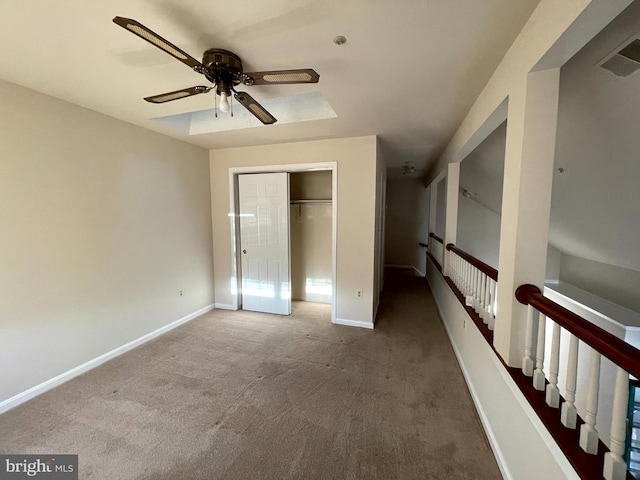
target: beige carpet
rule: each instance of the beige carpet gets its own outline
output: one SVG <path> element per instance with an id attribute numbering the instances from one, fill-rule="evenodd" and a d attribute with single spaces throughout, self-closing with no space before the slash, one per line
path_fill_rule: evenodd
<path id="1" fill-rule="evenodd" d="M 448 340 L 438 316 L 425 280 L 389 271 L 374 331 L 330 324 L 330 306 L 295 302 L 293 316 L 285 316 L 216 310 L 0 416 L 0 453 L 78 453 L 80 478 L 109 479 L 497 479 L 501 477 Z"/>

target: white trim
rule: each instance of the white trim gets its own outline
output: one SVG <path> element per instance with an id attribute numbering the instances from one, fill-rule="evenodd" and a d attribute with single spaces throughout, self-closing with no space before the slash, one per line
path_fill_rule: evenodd
<path id="1" fill-rule="evenodd" d="M 357 327 L 369 329 L 373 329 L 375 324 L 368 322 L 360 321 L 345 319 L 336 318 L 332 323 L 339 325 Z"/>
<path id="2" fill-rule="evenodd" d="M 43 393 L 95 368 L 104 363 L 153 339 L 201 315 L 213 310 L 214 305 L 209 305 L 158 329 L 142 336 L 137 339 L 127 343 L 61 374 L 14 396 L 4 401 L 0 402 L 0 414 L 5 412 Z"/>
<path id="3" fill-rule="evenodd" d="M 231 282 L 236 287 L 236 291 L 232 293 L 235 310 L 239 309 L 241 305 L 241 279 L 239 273 L 239 253 L 238 245 L 239 239 L 238 224 L 236 220 L 237 207 L 236 202 L 236 178 L 238 174 L 255 173 L 284 172 L 301 172 L 317 170 L 330 170 L 332 174 L 332 300 L 331 323 L 338 323 L 336 318 L 337 310 L 337 233 L 338 211 L 338 162 L 333 162 L 323 162 L 277 165 L 233 167 L 229 167 L 230 221 L 231 243 L 232 277 Z"/>
<path id="4" fill-rule="evenodd" d="M 231 304 L 215 303 L 214 305 L 215 309 L 234 310 L 238 310 L 238 309 L 235 305 Z"/>
<path id="5" fill-rule="evenodd" d="M 390 264 L 385 264 L 384 267 L 387 268 L 409 269 L 413 269 L 419 276 L 424 277 L 427 275 L 416 267 L 411 265 Z"/>

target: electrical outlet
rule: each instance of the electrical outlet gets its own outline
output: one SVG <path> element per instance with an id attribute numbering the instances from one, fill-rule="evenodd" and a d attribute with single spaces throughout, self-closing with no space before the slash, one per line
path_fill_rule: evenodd
<path id="1" fill-rule="evenodd" d="M 357 290 L 356 293 L 356 298 L 361 299 L 363 298 L 363 294 L 362 290 Z"/>
<path id="2" fill-rule="evenodd" d="M 179 297 L 183 297 L 184 295 L 184 293 L 182 289 L 178 289 L 178 295 Z"/>

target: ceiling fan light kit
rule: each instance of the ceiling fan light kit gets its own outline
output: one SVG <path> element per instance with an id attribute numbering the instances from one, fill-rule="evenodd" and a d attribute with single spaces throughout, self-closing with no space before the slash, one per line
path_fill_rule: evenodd
<path id="1" fill-rule="evenodd" d="M 213 85 L 209 86 L 196 86 L 144 98 L 147 102 L 159 104 L 208 92 L 214 89 L 220 98 L 220 112 L 229 112 L 233 115 L 229 99 L 234 98 L 259 120 L 264 124 L 272 124 L 276 122 L 276 118 L 246 92 L 238 91 L 234 88 L 241 84 L 246 86 L 315 83 L 319 82 L 319 75 L 312 69 L 303 69 L 250 72 L 244 72 L 240 57 L 232 52 L 222 49 L 212 48 L 204 51 L 202 63 L 134 19 L 115 16 L 113 22 L 162 50 L 188 66 L 196 72 L 202 74 Z"/>

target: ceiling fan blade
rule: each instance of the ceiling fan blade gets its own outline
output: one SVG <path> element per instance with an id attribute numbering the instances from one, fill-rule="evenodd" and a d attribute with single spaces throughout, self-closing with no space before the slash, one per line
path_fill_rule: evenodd
<path id="1" fill-rule="evenodd" d="M 162 50 L 198 72 L 204 70 L 202 63 L 151 30 L 135 20 L 117 16 L 113 18 L 113 22 L 131 32 Z"/>
<path id="2" fill-rule="evenodd" d="M 286 84 L 309 83 L 317 83 L 319 80 L 319 74 L 312 69 L 300 69 L 296 70 L 282 70 L 274 71 L 252 72 L 246 72 L 243 74 L 251 79 L 247 82 L 242 82 L 248 85 Z"/>
<path id="3" fill-rule="evenodd" d="M 144 98 L 147 102 L 159 104 L 203 93 L 207 93 L 214 87 L 198 86 L 188 88 L 153 96 Z"/>
<path id="4" fill-rule="evenodd" d="M 278 120 L 274 117 L 267 111 L 254 99 L 248 94 L 244 92 L 236 92 L 234 96 L 235 99 L 244 106 L 244 107 L 264 124 L 272 124 Z"/>

